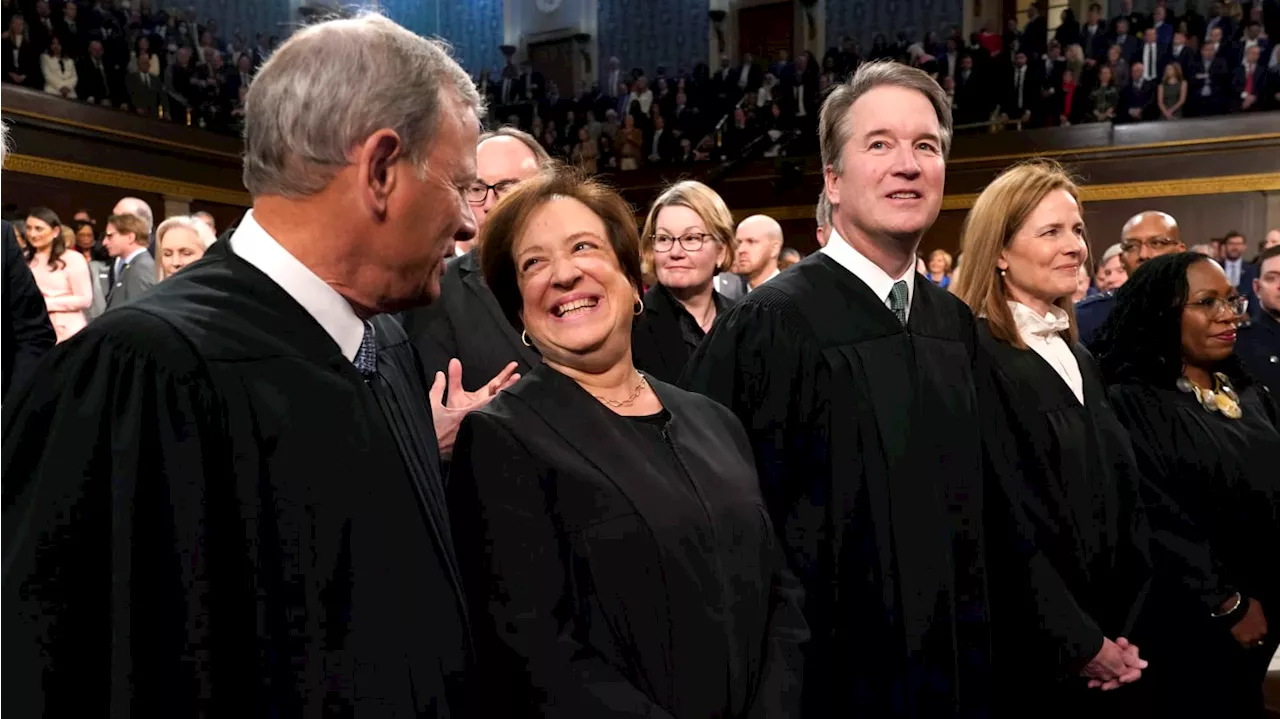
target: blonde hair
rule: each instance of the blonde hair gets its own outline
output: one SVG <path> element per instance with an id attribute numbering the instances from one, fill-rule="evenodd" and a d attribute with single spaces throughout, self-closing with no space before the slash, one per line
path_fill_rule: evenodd
<path id="1" fill-rule="evenodd" d="M 169 231 L 176 228 L 184 228 L 194 232 L 206 251 L 217 239 L 211 228 L 203 221 L 194 216 L 179 215 L 171 217 L 162 222 L 156 231 L 156 250 L 155 255 L 158 261 L 161 256 L 164 238 Z M 156 261 L 157 282 L 164 279 L 163 262 Z"/>
<path id="2" fill-rule="evenodd" d="M 718 268 L 721 272 L 728 272 L 733 264 L 737 246 L 733 218 L 724 201 L 714 190 L 699 181 L 687 180 L 672 185 L 662 192 L 652 205 L 645 221 L 640 241 L 640 252 L 644 273 L 653 272 L 654 264 L 653 237 L 656 231 L 656 219 L 662 209 L 669 206 L 683 206 L 695 212 L 715 240 L 726 249 L 725 255 Z"/>
<path id="3" fill-rule="evenodd" d="M 935 258 L 941 257 L 945 263 L 944 274 L 950 274 L 953 269 L 953 258 L 949 253 L 941 249 L 934 249 L 929 255 L 926 265 L 926 270 L 928 269 L 928 265 L 932 263 Z"/>
<path id="4" fill-rule="evenodd" d="M 1033 160 L 1009 168 L 983 190 L 966 219 L 962 237 L 965 271 L 952 276 L 952 285 L 956 295 L 978 315 L 985 318 L 992 338 L 1020 349 L 1027 349 L 1018 332 L 1009 304 L 1010 298 L 997 265 L 1000 256 L 1030 215 L 1047 195 L 1058 190 L 1065 190 L 1079 203 L 1078 186 L 1058 163 L 1050 160 Z M 1074 343 L 1078 336 L 1072 298 L 1068 295 L 1055 301 L 1055 305 L 1066 312 L 1070 323 L 1069 329 L 1061 336 L 1069 343 Z"/>

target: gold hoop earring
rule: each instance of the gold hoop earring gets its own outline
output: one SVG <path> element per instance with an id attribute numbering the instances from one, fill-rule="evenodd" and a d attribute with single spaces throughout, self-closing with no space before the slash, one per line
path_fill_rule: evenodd
<path id="1" fill-rule="evenodd" d="M 638 299 L 633 307 L 633 313 L 635 316 L 639 316 L 643 314 L 644 310 L 644 303 Z"/>
<path id="2" fill-rule="evenodd" d="M 522 330 L 521 336 L 521 340 L 523 344 L 527 347 L 531 347 L 533 346 L 529 339 L 528 340 L 527 331 Z"/>

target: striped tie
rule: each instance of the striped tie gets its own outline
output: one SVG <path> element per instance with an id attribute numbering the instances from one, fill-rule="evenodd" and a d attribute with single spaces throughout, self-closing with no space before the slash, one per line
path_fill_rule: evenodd
<path id="1" fill-rule="evenodd" d="M 908 292 L 907 283 L 903 280 L 898 280 L 893 286 L 889 295 L 889 306 L 904 327 L 907 322 L 907 306 Z"/>
<path id="2" fill-rule="evenodd" d="M 364 324 L 364 334 L 361 344 L 353 361 L 354 366 L 367 381 L 377 374 L 377 353 L 375 332 L 373 327 L 367 320 Z"/>

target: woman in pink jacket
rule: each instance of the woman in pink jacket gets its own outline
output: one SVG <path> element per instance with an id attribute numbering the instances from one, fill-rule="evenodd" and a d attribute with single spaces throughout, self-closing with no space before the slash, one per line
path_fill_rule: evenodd
<path id="1" fill-rule="evenodd" d="M 28 264 L 43 295 L 58 342 L 63 342 L 87 325 L 85 311 L 91 306 L 93 297 L 92 282 L 87 261 L 74 247 L 67 247 L 63 238 L 62 227 L 58 216 L 48 208 L 38 207 L 30 210 L 26 222 L 27 240 L 26 255 Z"/>

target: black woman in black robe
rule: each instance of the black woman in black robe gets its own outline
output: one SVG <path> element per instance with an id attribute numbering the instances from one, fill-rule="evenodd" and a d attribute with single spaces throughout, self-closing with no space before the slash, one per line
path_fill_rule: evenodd
<path id="1" fill-rule="evenodd" d="M 1108 407 L 1105 388 L 1091 356 L 1078 341 L 1071 310 L 1076 272 L 1087 256 L 1077 187 L 1056 163 L 1035 162 L 1012 167 L 985 189 L 969 215 L 963 240 L 967 270 L 955 287 L 957 295 L 979 315 L 979 345 L 989 355 L 990 379 L 984 402 L 998 420 L 983 434 L 1000 487 L 987 494 L 1008 501 L 1008 512 L 987 511 L 994 673 L 999 676 L 998 713 L 1014 715 L 1033 706 L 1038 717 L 1130 716 L 1142 693 L 1123 685 L 1140 680 L 1143 660 L 1128 638 L 1149 578 L 1146 534 L 1137 502 L 1136 467 L 1126 432 Z"/>
<path id="2" fill-rule="evenodd" d="M 1157 581 L 1140 618 L 1136 639 L 1152 664 L 1148 674 L 1161 716 L 1263 717 L 1261 685 L 1280 638 L 1280 438 L 1275 400 L 1262 384 L 1252 381 L 1233 352 L 1236 328 L 1243 319 L 1243 302 L 1217 263 L 1194 253 L 1181 253 L 1145 262 L 1118 292 L 1116 306 L 1103 329 L 1098 351 L 1115 411 L 1129 432 L 1144 480 L 1140 489 L 1152 531 Z"/>

